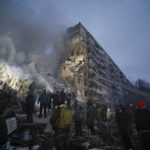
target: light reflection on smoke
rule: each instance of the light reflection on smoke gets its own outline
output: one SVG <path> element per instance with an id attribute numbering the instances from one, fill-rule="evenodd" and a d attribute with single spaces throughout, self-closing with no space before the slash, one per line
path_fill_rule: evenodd
<path id="1" fill-rule="evenodd" d="M 47 88 L 47 90 L 52 92 L 53 90 L 49 84 L 48 82 L 47 75 L 48 70 L 45 70 L 45 74 L 44 71 L 41 69 L 36 67 L 39 55 L 33 59 L 35 62 L 26 63 L 25 60 L 26 59 L 25 52 L 18 52 L 16 49 L 12 39 L 10 36 L 10 34 L 5 34 L 7 35 L 0 36 L 0 63 L 4 63 L 6 67 L 5 73 L 9 75 L 7 76 L 6 76 L 2 79 L 1 77 L 1 80 L 5 81 L 10 79 L 5 79 L 9 77 L 10 77 L 11 80 L 14 80 L 15 77 L 15 84 L 21 80 L 30 79 L 37 82 L 37 84 L 46 88 Z M 11 86 L 13 87 L 14 90 L 15 88 L 15 86 Z"/>
<path id="2" fill-rule="evenodd" d="M 8 70 L 10 76 L 20 77 L 24 79 L 27 78 L 34 80 L 40 84 L 51 90 L 51 82 L 49 79 L 48 74 L 53 74 L 53 75 L 57 72 L 59 61 L 62 56 L 60 53 L 62 53 L 63 46 L 62 45 L 62 37 L 64 33 L 66 28 L 62 20 L 66 22 L 65 16 L 63 16 L 57 12 L 57 10 L 53 7 L 49 1 L 44 1 L 35 2 L 15 0 L 14 1 L 6 0 L 0 0 L 0 21 L 1 19 L 0 28 L 0 60 L 9 65 Z"/>

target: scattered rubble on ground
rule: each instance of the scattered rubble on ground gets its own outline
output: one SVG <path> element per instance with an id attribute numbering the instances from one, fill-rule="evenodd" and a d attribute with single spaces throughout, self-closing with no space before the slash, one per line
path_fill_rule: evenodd
<path id="1" fill-rule="evenodd" d="M 48 112 L 48 117 L 46 118 L 38 118 L 38 114 L 36 112 L 34 115 L 34 123 L 26 123 L 26 115 L 21 106 L 20 101 L 17 97 L 15 92 L 14 91 L 10 91 L 0 90 L 0 96 L 1 100 L 0 103 L 0 107 L 7 108 L 6 111 L 8 117 L 15 116 L 17 120 L 17 130 L 11 134 L 9 135 L 9 139 L 10 145 L 15 148 L 13 149 L 27 150 L 34 149 L 49 150 L 53 148 L 54 146 L 53 139 L 53 135 L 54 133 L 50 124 L 49 125 L 49 120 L 52 112 Z M 89 136 L 89 132 L 85 124 L 83 126 L 83 136 L 81 137 L 76 137 L 73 133 L 71 140 L 71 146 L 72 150 L 83 150 L 95 148 L 99 149 L 110 150 L 122 150 L 121 144 L 122 145 L 116 123 L 115 123 L 114 119 L 111 119 L 106 122 L 103 122 L 103 132 L 100 137 L 98 134 L 98 128 L 96 132 L 97 134 L 93 136 Z M 11 112 L 14 111 L 14 113 Z"/>
<path id="2" fill-rule="evenodd" d="M 83 130 L 83 134 L 82 138 L 81 136 L 76 137 L 76 136 L 71 139 L 71 146 L 73 150 L 77 150 L 75 149 L 81 150 L 85 149 L 96 150 L 123 150 L 123 146 L 117 125 L 114 119 L 111 119 L 111 120 L 103 122 L 103 127 L 102 131 L 104 132 L 99 133 L 97 129 L 96 131 L 96 135 L 90 135 L 88 130 L 86 126 L 84 126 Z"/>

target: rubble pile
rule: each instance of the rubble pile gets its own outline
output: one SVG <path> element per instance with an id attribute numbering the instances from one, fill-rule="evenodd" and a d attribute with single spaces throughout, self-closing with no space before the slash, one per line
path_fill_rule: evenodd
<path id="1" fill-rule="evenodd" d="M 6 90 L 0 90 L 0 109 L 2 112 L 10 110 L 16 111 L 20 109 L 21 108 L 19 102 L 19 101 L 14 90 L 10 90 L 4 91 Z"/>
<path id="2" fill-rule="evenodd" d="M 0 111 L 3 112 L 3 116 L 7 119 L 10 118 L 15 117 L 17 121 L 17 130 L 16 130 L 8 136 L 8 149 L 18 149 L 22 150 L 26 148 L 27 150 L 31 149 L 36 150 L 41 148 L 46 150 L 52 147 L 52 138 L 50 134 L 42 131 L 45 129 L 46 125 L 45 123 L 32 123 L 34 124 L 25 123 L 26 121 L 26 115 L 22 108 L 21 103 L 20 105 L 20 101 L 17 97 L 16 94 L 17 93 L 13 90 L 10 89 L 6 91 L 4 90 L 0 90 Z"/>
<path id="3" fill-rule="evenodd" d="M 103 131 L 102 134 L 102 139 L 104 143 L 102 144 L 106 146 L 104 147 L 109 150 L 113 149 L 115 150 L 119 150 L 123 149 L 123 145 L 122 143 L 120 134 L 117 123 L 115 122 L 115 118 L 114 118 L 106 122 L 104 122 L 104 123 L 102 131 Z"/>
<path id="4" fill-rule="evenodd" d="M 7 110 L 5 109 L 13 110 L 14 112 L 14 116 L 16 117 L 17 121 L 17 130 L 12 133 L 14 134 L 9 135 L 9 138 L 10 146 L 17 150 L 18 147 L 25 148 L 26 148 L 26 150 L 42 149 L 43 150 L 51 150 L 54 146 L 53 140 L 52 131 L 46 132 L 44 132 L 49 120 L 46 122 L 42 122 L 44 121 L 37 122 L 36 119 L 38 115 L 35 112 L 34 117 L 34 123 L 25 123 L 26 121 L 26 115 L 22 108 L 23 102 L 22 104 L 19 98 L 18 99 L 18 94 L 21 89 L 25 84 L 22 81 L 22 86 L 20 86 L 20 90 L 18 91 L 8 86 L 8 87 L 3 86 L 3 89 L 0 90 L 0 109 Z M 96 132 L 97 134 L 93 136 L 89 135 L 89 132 L 86 125 L 86 121 L 85 120 L 85 125 L 83 127 L 83 136 L 81 137 L 77 137 L 73 135 L 72 134 L 71 143 L 71 149 L 74 150 L 78 150 L 82 149 L 83 150 L 95 148 L 99 149 L 114 150 L 121 150 L 122 147 L 117 145 L 122 145 L 115 121 L 113 119 L 110 119 L 110 120 L 102 123 L 103 127 L 102 131 L 104 132 L 99 132 L 97 128 Z M 82 67 L 84 63 L 84 58 L 78 60 L 78 62 L 76 57 L 73 62 L 66 62 L 68 63 L 68 67 L 73 74 L 78 70 L 81 74 L 83 73 L 79 71 Z M 65 86 L 63 84 L 59 84 L 49 75 L 53 83 L 52 86 L 52 90 L 54 87 L 53 88 L 54 84 L 56 88 L 60 89 Z M 33 83 L 29 85 L 31 86 L 24 86 L 27 92 L 28 90 L 29 89 L 36 88 L 34 83 Z M 12 112 L 10 116 L 10 114 L 6 115 L 11 118 Z M 34 90 L 38 93 L 38 89 Z M 49 116 L 50 118 L 50 113 Z"/>
<path id="5" fill-rule="evenodd" d="M 52 136 L 50 134 L 43 132 L 43 130 L 46 126 L 46 124 L 44 123 L 31 123 L 33 124 L 25 123 L 20 123 L 18 126 L 18 128 L 13 135 L 9 137 L 9 139 L 11 147 L 15 147 L 15 148 L 19 147 L 31 149 L 31 150 L 36 148 L 38 150 L 49 150 L 53 147 L 53 143 Z"/>
<path id="6" fill-rule="evenodd" d="M 0 61 L 0 89 L 4 89 L 9 90 L 9 89 L 13 90 L 17 92 L 17 97 L 21 97 L 20 98 L 25 96 L 27 92 L 28 88 L 28 86 L 32 83 L 31 79 L 27 78 L 27 76 L 21 74 L 21 77 L 19 74 L 22 71 L 17 68 L 15 68 L 11 69 L 11 68 L 7 63 L 3 62 Z M 17 73 L 18 71 L 18 74 L 17 75 L 12 75 L 12 70 Z"/>
<path id="7" fill-rule="evenodd" d="M 102 128 L 100 133 L 96 126 L 96 121 L 95 123 L 96 135 L 90 135 L 89 131 L 86 126 L 87 125 L 84 125 L 82 131 L 83 129 L 83 136 L 73 136 L 71 140 L 71 146 L 72 150 L 77 150 L 75 149 L 82 150 L 91 149 L 91 150 L 95 148 L 95 149 L 97 148 L 99 150 L 123 150 L 124 148 L 119 131 L 117 124 L 115 121 L 115 118 L 110 119 L 112 120 L 104 121 L 102 123 Z"/>

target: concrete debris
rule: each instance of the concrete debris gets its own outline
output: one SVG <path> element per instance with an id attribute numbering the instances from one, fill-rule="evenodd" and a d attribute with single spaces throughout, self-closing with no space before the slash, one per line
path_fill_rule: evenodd
<path id="1" fill-rule="evenodd" d="M 34 145 L 36 146 L 33 146 L 31 150 L 37 150 L 41 147 L 38 145 Z"/>
<path id="2" fill-rule="evenodd" d="M 81 96 L 77 96 L 76 99 L 78 101 L 84 103 L 84 101 L 82 97 Z"/>
<path id="3" fill-rule="evenodd" d="M 8 135 L 10 134 L 17 129 L 17 122 L 15 117 L 11 117 L 13 118 L 9 118 L 5 120 L 7 125 Z"/>

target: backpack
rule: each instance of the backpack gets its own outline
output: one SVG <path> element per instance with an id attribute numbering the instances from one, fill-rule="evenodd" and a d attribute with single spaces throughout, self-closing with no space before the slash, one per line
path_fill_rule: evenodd
<path id="1" fill-rule="evenodd" d="M 58 128 L 61 132 L 64 131 L 71 131 L 72 121 L 72 116 L 71 111 L 67 108 L 62 108 L 60 111 L 59 117 L 57 121 L 56 122 Z"/>

